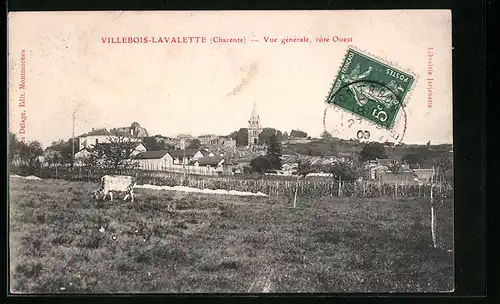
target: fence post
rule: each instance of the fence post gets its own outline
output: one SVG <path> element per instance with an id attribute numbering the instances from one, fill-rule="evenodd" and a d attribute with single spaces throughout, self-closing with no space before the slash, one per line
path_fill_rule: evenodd
<path id="1" fill-rule="evenodd" d="M 301 175 L 296 175 L 298 176 L 297 179 L 297 185 L 295 191 L 293 206 L 293 208 L 296 208 L 296 203 L 297 195 L 299 184 L 299 176 Z"/>
<path id="2" fill-rule="evenodd" d="M 431 185 L 431 191 L 430 195 L 431 205 L 431 232 L 432 236 L 433 248 L 437 248 L 436 233 L 436 219 L 434 205 L 433 189 L 433 185 Z"/>

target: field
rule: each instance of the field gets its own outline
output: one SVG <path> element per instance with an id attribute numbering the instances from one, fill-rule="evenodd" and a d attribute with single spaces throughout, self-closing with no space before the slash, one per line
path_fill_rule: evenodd
<path id="1" fill-rule="evenodd" d="M 450 199 L 438 211 L 437 228 L 438 248 L 433 250 L 429 225 L 429 200 L 424 198 L 347 198 L 331 197 L 309 198 L 299 197 L 297 209 L 292 208 L 292 199 L 284 197 L 244 197 L 138 189 L 135 203 L 116 201 L 97 202 L 88 196 L 97 184 L 59 180 L 30 180 L 11 178 L 10 191 L 10 251 L 11 291 L 17 293 L 182 293 L 201 292 L 205 293 L 364 292 L 428 292 L 453 290 L 453 207 Z"/>

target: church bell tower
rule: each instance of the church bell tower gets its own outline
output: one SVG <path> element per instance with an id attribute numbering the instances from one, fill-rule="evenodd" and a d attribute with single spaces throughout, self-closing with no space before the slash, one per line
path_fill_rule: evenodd
<path id="1" fill-rule="evenodd" d="M 248 120 L 249 125 L 248 130 L 248 145 L 251 146 L 257 146 L 258 144 L 258 137 L 262 130 L 261 126 L 260 125 L 260 118 L 256 111 L 256 105 L 254 101 L 254 104 L 251 117 L 249 121 Z"/>

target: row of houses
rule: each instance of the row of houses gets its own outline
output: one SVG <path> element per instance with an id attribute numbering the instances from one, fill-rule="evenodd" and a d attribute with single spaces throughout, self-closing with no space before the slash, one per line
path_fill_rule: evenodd
<path id="1" fill-rule="evenodd" d="M 201 166 L 219 168 L 223 166 L 225 161 L 224 157 L 220 155 L 216 155 L 203 149 L 198 150 L 196 149 L 187 149 L 183 150 L 174 150 L 146 151 L 136 155 L 132 158 L 138 163 L 138 168 L 146 170 L 164 170 L 168 168 L 181 165 L 182 166 L 192 166 L 197 167 Z"/>
<path id="2" fill-rule="evenodd" d="M 108 143 L 114 139 L 119 137 L 129 139 L 141 140 L 149 136 L 147 130 L 143 128 L 135 121 L 130 127 L 123 127 L 110 129 L 102 128 L 98 129 L 92 128 L 92 130 L 77 137 L 78 143 L 78 150 L 101 143 Z M 198 137 L 194 137 L 187 134 L 181 134 L 175 138 L 164 137 L 157 135 L 154 137 L 160 137 L 162 142 L 166 143 L 178 149 L 182 148 L 181 143 L 187 143 L 193 140 L 198 139 L 201 145 L 207 147 L 216 147 L 221 149 L 225 149 L 229 148 L 234 149 L 236 148 L 236 141 L 230 137 L 215 135 L 202 135 Z"/>
<path id="3" fill-rule="evenodd" d="M 426 168 L 412 169 L 409 165 L 404 163 L 401 165 L 401 169 L 398 174 L 394 174 L 390 168 L 395 161 L 396 160 L 390 159 L 377 159 L 372 161 L 368 161 L 366 165 L 367 174 L 367 178 L 370 180 L 385 182 L 395 182 L 399 181 L 407 183 L 421 183 L 430 182 L 436 173 L 434 168 Z"/>

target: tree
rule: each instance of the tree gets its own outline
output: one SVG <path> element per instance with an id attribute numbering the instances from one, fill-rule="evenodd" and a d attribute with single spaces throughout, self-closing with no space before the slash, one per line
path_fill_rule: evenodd
<path id="1" fill-rule="evenodd" d="M 283 137 L 283 135 L 280 131 L 273 128 L 263 128 L 263 129 L 259 135 L 259 139 L 258 141 L 259 145 L 263 145 L 264 144 L 269 145 L 270 140 L 271 136 L 276 135 L 278 141 L 281 141 Z"/>
<path id="2" fill-rule="evenodd" d="M 236 139 L 235 137 L 237 147 L 238 146 L 248 146 L 248 128 L 240 128 L 236 135 Z"/>
<path id="3" fill-rule="evenodd" d="M 423 164 L 424 158 L 424 157 L 422 154 L 418 153 L 405 153 L 405 154 L 401 159 L 401 161 L 406 163 L 408 164 L 410 168 L 414 169 L 419 167 L 422 162 Z"/>
<path id="4" fill-rule="evenodd" d="M 238 131 L 234 131 L 227 136 L 227 137 L 232 138 L 230 139 L 236 140 Z"/>
<path id="5" fill-rule="evenodd" d="M 132 168 L 136 166 L 137 162 L 131 159 L 131 155 L 139 141 L 137 137 L 131 137 L 121 133 L 116 132 L 108 137 L 109 144 L 103 145 L 97 145 L 95 148 L 100 159 L 99 160 L 102 165 L 107 168 L 119 169 L 126 168 Z"/>
<path id="6" fill-rule="evenodd" d="M 93 168 L 99 165 L 99 158 L 97 153 L 94 149 L 94 151 L 90 151 L 90 153 L 86 156 L 81 159 L 81 161 L 85 167 L 92 168 Z"/>
<path id="7" fill-rule="evenodd" d="M 71 164 L 73 160 L 72 158 L 73 148 L 72 150 L 72 145 L 73 143 L 75 147 L 74 149 L 75 153 L 78 152 L 78 145 L 76 140 L 75 139 L 74 143 L 72 138 L 71 138 L 67 141 L 61 140 L 53 142 L 52 143 L 47 149 L 52 150 L 50 151 L 55 151 L 59 154 L 58 155 L 54 160 L 54 164 L 56 160 L 57 160 L 59 164 L 63 165 L 66 164 Z"/>
<path id="8" fill-rule="evenodd" d="M 311 173 L 316 172 L 316 168 L 313 167 L 310 162 L 304 161 L 299 161 L 298 164 L 298 168 L 297 170 L 299 175 L 303 176 L 304 178 L 307 174 Z"/>
<path id="9" fill-rule="evenodd" d="M 289 137 L 288 132 L 285 131 L 283 134 L 283 139 L 288 139 Z"/>
<path id="10" fill-rule="evenodd" d="M 167 142 L 163 142 L 162 144 L 163 146 L 163 150 L 174 150 L 175 148 L 175 146 Z"/>
<path id="11" fill-rule="evenodd" d="M 33 141 L 28 144 L 29 156 L 29 162 L 30 166 L 36 166 L 40 165 L 39 160 L 39 156 L 42 156 L 43 154 L 43 149 L 41 145 L 38 141 Z"/>
<path id="12" fill-rule="evenodd" d="M 8 154 L 8 158 L 9 164 L 11 164 L 13 160 L 15 155 L 18 155 L 18 142 L 16 134 L 9 132 L 9 141 Z"/>
<path id="13" fill-rule="evenodd" d="M 290 137 L 301 138 L 307 138 L 307 133 L 299 130 L 292 130 L 290 133 Z"/>
<path id="14" fill-rule="evenodd" d="M 163 150 L 164 148 L 163 142 L 155 137 L 145 137 L 143 141 L 144 145 L 148 151 L 156 151 Z"/>
<path id="15" fill-rule="evenodd" d="M 363 175 L 363 168 L 359 166 L 353 162 L 338 162 L 333 164 L 332 164 L 330 168 L 330 173 L 334 174 L 334 178 L 344 181 L 352 181 L 356 180 Z"/>
<path id="16" fill-rule="evenodd" d="M 376 142 L 372 142 L 364 145 L 359 155 L 359 160 L 362 162 L 370 160 L 379 159 L 386 159 L 387 155 L 384 147 L 383 144 Z"/>
<path id="17" fill-rule="evenodd" d="M 270 159 L 266 156 L 259 156 L 255 158 L 250 162 L 251 169 L 252 167 L 252 172 L 257 172 L 262 174 L 269 170 L 273 169 L 273 164 Z"/>
<path id="18" fill-rule="evenodd" d="M 59 165 L 63 164 L 63 159 L 61 153 L 58 151 L 47 148 L 44 152 L 45 160 L 49 165 L 50 166 L 55 165 Z"/>
<path id="19" fill-rule="evenodd" d="M 332 139 L 332 135 L 327 131 L 326 130 L 322 132 L 321 137 L 321 138 L 325 140 L 328 140 Z"/>
<path id="20" fill-rule="evenodd" d="M 281 144 L 276 134 L 272 134 L 270 138 L 267 150 L 267 157 L 268 157 L 272 164 L 272 168 L 276 170 L 280 170 L 282 167 L 282 163 L 281 159 L 282 155 L 281 148 Z"/>
<path id="21" fill-rule="evenodd" d="M 18 155 L 20 160 L 25 163 L 28 163 L 30 159 L 30 150 L 28 144 L 22 141 L 18 141 L 16 150 L 17 150 L 16 154 Z"/>
<path id="22" fill-rule="evenodd" d="M 187 149 L 199 149 L 201 145 L 200 140 L 198 139 L 195 139 L 191 140 L 191 141 L 187 147 Z"/>
<path id="23" fill-rule="evenodd" d="M 437 158 L 433 163 L 437 171 L 437 176 L 449 182 L 453 181 L 453 158 L 451 153 L 448 153 L 447 155 Z"/>
<path id="24" fill-rule="evenodd" d="M 389 170 L 395 175 L 397 175 L 403 172 L 403 168 L 400 162 L 393 161 L 389 166 Z"/>

